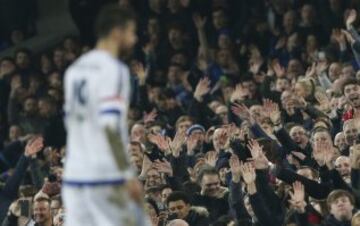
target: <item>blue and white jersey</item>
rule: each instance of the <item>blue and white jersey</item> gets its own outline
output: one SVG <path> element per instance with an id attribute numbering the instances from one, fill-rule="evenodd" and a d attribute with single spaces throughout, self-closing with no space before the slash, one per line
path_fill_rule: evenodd
<path id="1" fill-rule="evenodd" d="M 80 57 L 77 61 L 72 64 L 66 72 L 64 84 L 65 88 L 65 103 L 64 108 L 66 116 L 65 121 L 67 132 L 67 151 L 65 165 L 64 180 L 65 184 L 77 183 L 80 184 L 115 183 L 127 178 L 133 176 L 133 169 L 129 169 L 122 172 L 117 165 L 105 132 L 106 126 L 120 133 L 124 152 L 126 151 L 126 145 L 128 142 L 128 133 L 127 116 L 129 97 L 129 71 L 127 66 L 106 52 L 101 50 L 93 50 Z"/>

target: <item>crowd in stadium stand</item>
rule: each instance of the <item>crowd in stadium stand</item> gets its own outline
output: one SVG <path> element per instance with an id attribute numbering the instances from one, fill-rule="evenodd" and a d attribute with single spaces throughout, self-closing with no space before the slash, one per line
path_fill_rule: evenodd
<path id="1" fill-rule="evenodd" d="M 130 143 L 126 145 L 130 160 L 144 186 L 144 202 L 153 226 L 177 225 L 204 226 L 250 226 L 341 226 L 360 225 L 360 164 L 360 1 L 352 0 L 144 0 L 139 1 L 121 0 L 117 3 L 137 13 L 138 43 L 133 54 L 125 58 L 131 73 L 131 101 L 129 115 L 129 131 Z M 61 178 L 66 148 L 63 121 L 63 78 L 65 69 L 82 54 L 91 49 L 91 27 L 80 6 L 73 6 L 72 15 L 80 31 L 80 38 L 69 37 L 49 51 L 34 56 L 28 49 L 18 49 L 14 55 L 0 59 L 0 222 L 4 226 L 21 225 L 60 226 L 67 217 L 61 201 Z M 88 2 L 89 6 L 82 8 L 94 14 L 99 7 Z"/>

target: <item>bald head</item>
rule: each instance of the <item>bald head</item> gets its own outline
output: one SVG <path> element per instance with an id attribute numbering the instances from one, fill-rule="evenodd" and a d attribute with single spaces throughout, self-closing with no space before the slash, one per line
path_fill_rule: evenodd
<path id="1" fill-rule="evenodd" d="M 169 226 L 189 226 L 189 224 L 185 221 L 180 219 L 176 219 L 171 221 L 166 225 Z"/>

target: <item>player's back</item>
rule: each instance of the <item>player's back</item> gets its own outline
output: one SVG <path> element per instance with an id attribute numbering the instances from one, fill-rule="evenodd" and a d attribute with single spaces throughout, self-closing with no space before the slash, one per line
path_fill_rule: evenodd
<path id="1" fill-rule="evenodd" d="M 117 166 L 112 153 L 103 127 L 102 120 L 107 120 L 106 116 L 110 115 L 118 120 L 116 123 L 122 135 L 123 144 L 127 141 L 127 127 L 126 123 L 129 76 L 127 67 L 114 58 L 105 51 L 97 50 L 93 50 L 79 58 L 67 71 L 65 77 L 65 110 L 66 116 L 65 120 L 68 134 L 67 139 L 67 151 L 64 180 L 70 182 L 93 182 L 119 180 L 122 176 Z"/>

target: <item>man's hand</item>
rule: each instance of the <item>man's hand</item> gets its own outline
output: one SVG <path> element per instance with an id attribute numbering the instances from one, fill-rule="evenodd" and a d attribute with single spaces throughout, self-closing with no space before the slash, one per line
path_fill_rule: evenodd
<path id="1" fill-rule="evenodd" d="M 333 29 L 332 34 L 332 36 L 340 46 L 346 45 L 346 38 L 343 32 L 339 29 Z M 324 63 L 326 63 L 325 61 Z"/>
<path id="2" fill-rule="evenodd" d="M 235 89 L 231 95 L 231 97 L 230 99 L 232 103 L 236 101 L 237 100 L 244 100 L 248 97 L 250 96 L 250 92 L 248 88 L 246 88 L 241 84 L 237 84 L 235 88 Z"/>
<path id="3" fill-rule="evenodd" d="M 194 97 L 198 102 L 202 102 L 204 95 L 206 95 L 210 90 L 210 80 L 206 77 L 204 78 L 202 78 L 197 85 L 194 93 Z"/>
<path id="4" fill-rule="evenodd" d="M 347 29 L 350 29 L 350 27 L 355 21 L 357 17 L 357 13 L 355 9 L 351 9 L 349 12 L 349 13 L 346 19 L 346 25 Z"/>
<path id="5" fill-rule="evenodd" d="M 144 68 L 144 65 L 140 62 L 136 62 L 134 66 L 134 72 L 137 76 L 139 80 L 139 85 L 145 85 L 146 79 L 148 75 L 148 70 Z"/>
<path id="6" fill-rule="evenodd" d="M 356 40 L 354 38 L 351 34 L 352 33 L 347 32 L 349 31 L 343 30 L 342 31 L 342 32 L 346 38 L 346 40 L 351 44 L 349 45 L 353 45 L 354 44 Z"/>
<path id="7" fill-rule="evenodd" d="M 248 160 L 252 160 L 256 169 L 268 169 L 269 165 L 269 161 L 263 152 L 263 147 L 259 145 L 258 141 L 254 140 L 250 140 L 249 144 L 247 146 L 251 153 L 252 157 L 253 158 Z"/>
<path id="8" fill-rule="evenodd" d="M 232 112 L 237 116 L 243 120 L 248 121 L 252 124 L 256 123 L 255 122 L 255 120 L 251 114 L 249 108 L 245 105 L 244 104 L 240 104 L 234 103 L 231 108 Z"/>
<path id="9" fill-rule="evenodd" d="M 157 116 L 158 116 L 157 111 L 155 108 L 150 112 L 148 113 L 144 112 L 143 115 L 143 120 L 145 125 L 147 125 L 149 123 L 154 122 Z"/>
<path id="10" fill-rule="evenodd" d="M 172 140 L 170 144 L 170 148 L 171 152 L 174 157 L 179 157 L 180 153 L 182 149 L 182 147 L 185 143 L 185 132 L 177 132 L 175 135 L 174 139 Z"/>
<path id="11" fill-rule="evenodd" d="M 217 166 L 216 165 L 217 159 L 218 161 L 218 156 L 216 152 L 214 151 L 210 151 L 206 153 L 205 158 L 205 163 L 213 167 Z"/>
<path id="12" fill-rule="evenodd" d="M 316 100 L 318 101 L 319 105 L 319 109 L 325 113 L 329 112 L 330 110 L 331 112 L 331 103 L 329 99 L 325 93 L 320 92 L 316 92 L 315 95 L 314 94 Z"/>
<path id="13" fill-rule="evenodd" d="M 279 125 L 281 122 L 281 112 L 280 112 L 278 104 L 274 103 L 272 100 L 266 99 L 264 101 L 263 108 L 265 112 L 265 114 L 269 119 L 270 117 L 271 122 L 275 125 Z"/>
<path id="14" fill-rule="evenodd" d="M 193 20 L 195 25 L 198 30 L 204 29 L 204 25 L 205 25 L 207 19 L 205 18 L 207 17 L 202 17 L 198 14 L 194 14 L 193 16 Z"/>
<path id="15" fill-rule="evenodd" d="M 277 78 L 281 78 L 286 76 L 286 71 L 284 67 L 282 67 L 278 61 L 274 61 L 272 65 L 272 67 L 274 71 Z"/>
<path id="16" fill-rule="evenodd" d="M 25 152 L 24 154 L 26 157 L 30 157 L 36 155 L 41 149 L 42 151 L 43 145 L 43 137 L 39 136 L 29 141 L 28 142 L 25 148 Z"/>
<path id="17" fill-rule="evenodd" d="M 318 62 L 316 66 L 316 72 L 317 76 L 319 76 L 324 72 L 326 71 L 328 67 L 328 63 L 325 61 L 323 62 Z M 344 39 L 345 41 L 345 37 L 343 37 Z"/>
<path id="18" fill-rule="evenodd" d="M 293 208 L 297 211 L 304 214 L 306 205 L 305 198 L 305 191 L 304 187 L 302 183 L 298 181 L 297 181 L 293 183 L 293 192 L 290 191 L 289 193 L 291 198 L 289 201 L 289 202 Z"/>
<path id="19" fill-rule="evenodd" d="M 168 161 L 164 160 L 163 161 L 157 160 L 154 163 L 154 168 L 157 169 L 158 172 L 163 173 L 168 176 L 171 177 L 173 176 L 173 170 L 171 165 Z"/>
<path id="20" fill-rule="evenodd" d="M 256 176 L 256 174 L 255 169 L 251 163 L 245 162 L 247 163 L 241 163 L 240 166 L 241 170 L 241 174 L 245 183 L 248 185 L 253 184 L 255 184 Z"/>
<path id="21" fill-rule="evenodd" d="M 159 134 L 149 134 L 149 141 L 157 146 L 161 151 L 166 152 L 170 151 L 170 138 Z"/>
<path id="22" fill-rule="evenodd" d="M 229 161 L 231 173 L 232 173 L 232 180 L 234 183 L 238 183 L 240 182 L 241 174 L 241 167 L 239 159 L 236 155 L 232 155 Z"/>
<path id="23" fill-rule="evenodd" d="M 334 147 L 328 142 L 318 142 L 316 143 L 315 143 L 313 152 L 314 158 L 317 162 L 319 166 L 323 166 L 325 165 L 330 169 L 334 169 L 333 162 L 335 154 Z"/>

